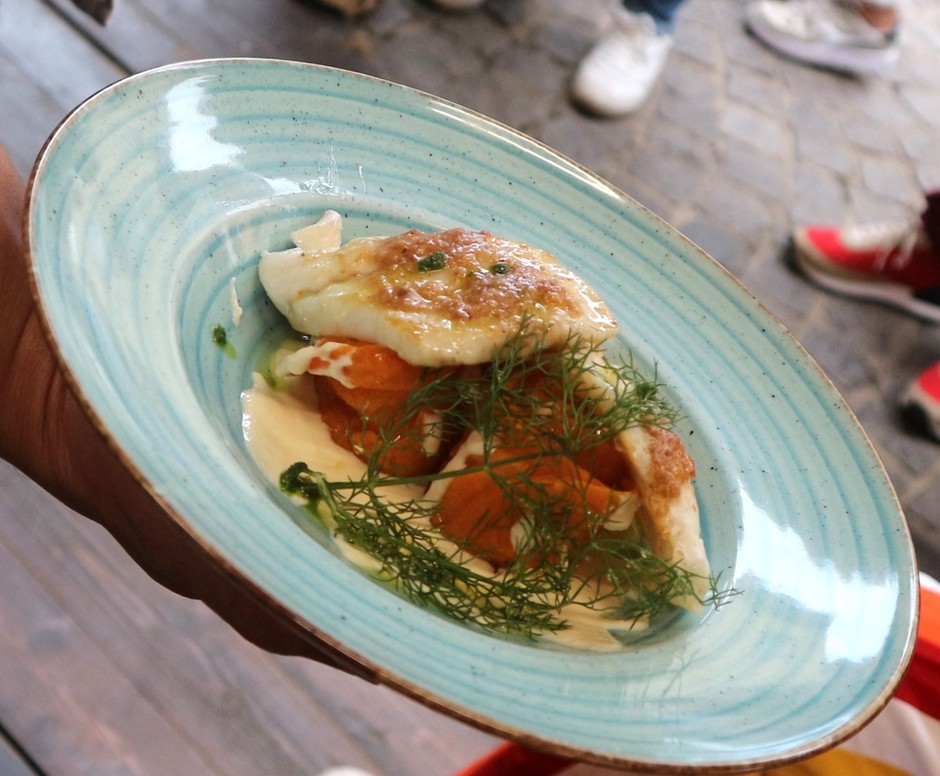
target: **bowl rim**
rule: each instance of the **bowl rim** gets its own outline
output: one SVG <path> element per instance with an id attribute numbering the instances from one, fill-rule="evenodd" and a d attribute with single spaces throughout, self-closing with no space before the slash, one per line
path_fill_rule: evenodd
<path id="1" fill-rule="evenodd" d="M 541 738 L 521 728 L 513 728 L 437 695 L 371 660 L 326 633 L 263 588 L 210 543 L 205 542 L 190 520 L 162 496 L 141 468 L 121 446 L 88 397 L 62 349 L 41 292 L 33 250 L 32 228 L 35 204 L 46 163 L 68 128 L 81 116 L 90 111 L 105 96 L 162 73 L 195 71 L 203 67 L 273 65 L 328 72 L 364 81 L 384 84 L 412 95 L 449 106 L 538 147 L 604 185 L 672 233 L 686 245 L 710 259 L 716 267 L 758 306 L 761 312 L 797 348 L 823 384 L 839 400 L 874 459 L 884 472 L 882 460 L 861 424 L 817 362 L 773 314 L 759 302 L 735 276 L 660 217 L 592 171 L 540 141 L 483 114 L 427 92 L 383 78 L 331 66 L 266 57 L 215 57 L 179 61 L 130 74 L 98 90 L 73 108 L 59 122 L 43 143 L 27 179 L 22 235 L 31 292 L 43 331 L 71 392 L 116 457 L 178 527 L 197 545 L 208 561 L 250 599 L 267 610 L 315 653 L 303 656 L 318 658 L 371 682 L 384 684 L 434 709 L 490 733 L 510 738 L 521 744 L 562 757 L 585 760 L 602 765 L 685 774 L 705 774 L 734 773 L 795 762 L 830 749 L 865 727 L 887 705 L 913 656 L 918 617 L 918 588 L 913 584 L 909 628 L 901 659 L 889 682 L 863 711 L 828 735 L 781 754 L 727 760 L 700 766 L 682 762 L 663 762 L 610 757 Z M 904 513 L 893 486 L 885 474 L 885 483 L 901 517 Z M 908 541 L 913 547 L 908 524 L 902 520 Z M 916 557 L 912 565 L 916 584 Z"/>

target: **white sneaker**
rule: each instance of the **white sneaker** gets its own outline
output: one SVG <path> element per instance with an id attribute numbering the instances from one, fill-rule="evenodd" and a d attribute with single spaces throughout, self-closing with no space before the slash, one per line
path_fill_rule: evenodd
<path id="1" fill-rule="evenodd" d="M 457 11 L 464 11 L 474 9 L 483 5 L 486 0 L 430 0 L 432 5 L 444 10 Z"/>
<path id="2" fill-rule="evenodd" d="M 572 83 L 571 92 L 572 98 L 577 104 L 593 113 L 603 116 L 617 116 L 632 112 L 643 104 L 662 70 L 673 43 L 673 36 L 659 33 L 652 18 L 647 14 L 636 14 L 617 8 L 614 20 L 614 26 L 592 49 L 580 63 Z"/>
<path id="3" fill-rule="evenodd" d="M 811 64 L 856 73 L 882 73 L 897 61 L 899 54 L 896 30 L 885 32 L 871 26 L 851 3 L 840 0 L 752 0 L 745 9 L 745 23 L 752 33 L 770 46 L 787 55 Z"/>

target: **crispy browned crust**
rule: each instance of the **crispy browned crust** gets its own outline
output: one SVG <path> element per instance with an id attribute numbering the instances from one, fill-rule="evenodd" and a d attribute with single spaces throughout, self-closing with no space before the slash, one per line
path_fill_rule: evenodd
<path id="1" fill-rule="evenodd" d="M 701 537 L 699 511 L 692 480 L 695 474 L 695 467 L 679 437 L 670 430 L 654 426 L 630 428 L 620 434 L 618 442 L 638 487 L 645 509 L 640 512 L 640 518 L 652 550 L 658 556 L 695 575 L 695 596 L 685 596 L 674 603 L 689 609 L 697 609 L 708 590 L 710 571 Z"/>

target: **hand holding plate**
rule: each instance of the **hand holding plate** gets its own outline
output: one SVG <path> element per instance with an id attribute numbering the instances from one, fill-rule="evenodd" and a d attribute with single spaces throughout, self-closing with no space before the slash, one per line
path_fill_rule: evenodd
<path id="1" fill-rule="evenodd" d="M 299 655 L 335 665 L 340 658 L 251 598 L 220 569 L 203 547 L 177 524 L 113 450 L 79 403 L 47 339 L 31 290 L 19 234 L 25 186 L 4 151 L 0 147 L 0 304 L 5 320 L 0 335 L 0 454 L 73 510 L 103 525 L 132 557 L 154 579 L 180 595 L 202 600 L 245 638 L 270 652 Z"/>

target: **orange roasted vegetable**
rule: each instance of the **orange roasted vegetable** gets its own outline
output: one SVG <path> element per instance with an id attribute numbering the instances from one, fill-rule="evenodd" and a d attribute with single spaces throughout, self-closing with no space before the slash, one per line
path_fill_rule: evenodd
<path id="1" fill-rule="evenodd" d="M 477 455 L 468 455 L 465 466 L 473 471 L 455 477 L 449 482 L 432 522 L 446 536 L 468 551 L 499 567 L 507 566 L 514 558 L 517 551 L 512 538 L 512 529 L 519 521 L 536 513 L 552 521 L 551 534 L 560 540 L 548 547 L 539 547 L 537 540 L 526 546 L 527 563 L 536 564 L 555 558 L 561 549 L 588 541 L 603 522 L 621 502 L 622 496 L 568 458 L 556 456 L 541 456 L 537 450 L 500 449 L 492 451 L 486 468 L 480 469 L 484 459 Z"/>

